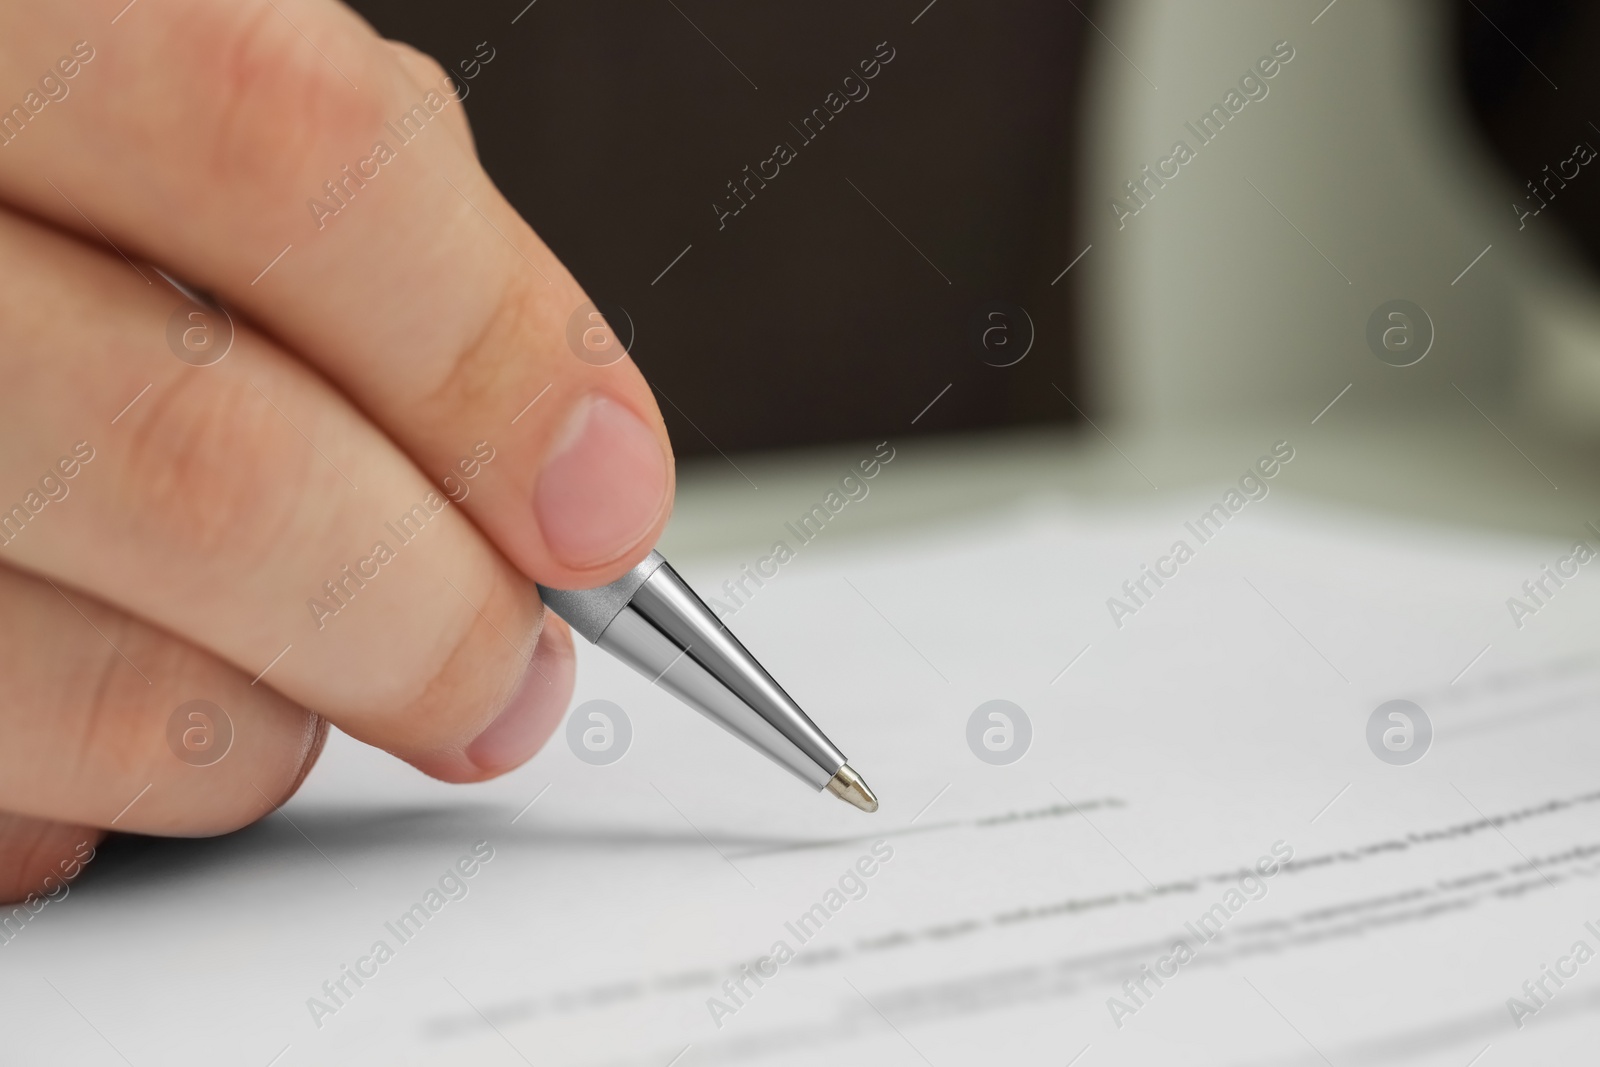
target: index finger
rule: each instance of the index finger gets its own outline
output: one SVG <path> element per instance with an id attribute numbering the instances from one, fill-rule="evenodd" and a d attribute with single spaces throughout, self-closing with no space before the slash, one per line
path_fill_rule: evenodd
<path id="1" fill-rule="evenodd" d="M 34 78 L 41 88 L 0 118 L 0 196 L 126 253 L 162 263 L 243 311 L 330 377 L 467 511 L 514 564 L 543 584 L 574 589 L 613 580 L 645 555 L 667 520 L 674 483 L 670 447 L 648 387 L 625 354 L 616 362 L 580 359 L 567 340 L 569 320 L 584 325 L 592 308 L 581 288 L 494 187 L 463 140 L 446 129 L 445 112 L 460 107 L 445 76 L 421 91 L 391 49 L 350 11 L 328 0 L 177 0 L 131 7 L 125 0 L 96 0 L 79 5 L 35 5 L 8 12 L 0 59 L 7 85 Z M 492 63 L 499 51 L 486 41 L 473 62 Z"/>

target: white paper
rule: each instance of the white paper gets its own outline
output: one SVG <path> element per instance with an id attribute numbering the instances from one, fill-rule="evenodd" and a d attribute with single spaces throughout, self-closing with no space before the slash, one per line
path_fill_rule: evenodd
<path id="1" fill-rule="evenodd" d="M 1600 567 L 1583 566 L 1517 627 L 1506 603 L 1571 544 L 1462 533 L 1354 516 L 1273 493 L 1201 546 L 1183 525 L 1212 501 L 1176 495 L 1133 510 L 1060 503 L 876 542 L 807 546 L 727 621 L 876 788 L 884 807 L 873 817 L 817 795 L 621 666 L 584 647 L 576 702 L 612 700 L 631 718 L 631 750 L 608 767 L 578 761 L 560 732 L 528 767 L 485 787 L 447 787 L 340 736 L 285 811 L 232 838 L 109 851 L 82 882 L 0 947 L 0 1063 L 175 1064 L 814 1064 L 826 1058 L 887 1064 L 1492 1064 L 1580 1061 L 1600 1020 L 1600 960 L 1573 961 L 1575 942 L 1599 952 L 1600 801 L 1600 664 L 1589 654 L 1600 628 Z M 1420 762 L 1393 767 L 1368 749 L 1367 718 L 1392 698 L 1422 706 L 1436 733 Z M 1034 736 L 1018 763 L 989 766 L 967 747 L 968 716 L 996 698 L 1024 708 Z M 1106 602 L 1183 537 L 1196 552 L 1118 629 Z M 713 593 L 768 546 L 678 567 L 694 586 Z M 1549 966 L 1575 969 L 1517 1024 L 1507 1003 Z M 1134 1000 L 1122 984 L 1170 955 L 1184 938 L 1194 957 Z M 1293 862 L 1247 885 L 1231 910 L 1227 890 L 1275 847 Z M 734 1000 L 722 987 L 744 963 L 772 973 Z M 1186 927 L 1220 904 L 1211 941 Z M 325 993 L 362 959 L 371 977 Z M 416 903 L 428 916 L 416 931 L 394 925 Z M 795 920 L 819 903 L 828 916 L 799 931 Z M 473 875 L 446 875 L 478 848 Z M 764 964 L 780 940 L 795 957 Z"/>

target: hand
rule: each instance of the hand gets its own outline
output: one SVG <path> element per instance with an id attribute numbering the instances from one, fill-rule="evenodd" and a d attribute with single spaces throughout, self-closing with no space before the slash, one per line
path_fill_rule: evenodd
<path id="1" fill-rule="evenodd" d="M 385 41 L 333 0 L 83 0 L 79 3 L 10 5 L 0 16 L 0 465 L 0 869 L 0 899 L 16 899 L 73 873 L 107 828 L 165 835 L 216 835 L 253 822 L 290 797 L 317 756 L 328 722 L 449 782 L 484 780 L 525 762 L 558 724 L 572 690 L 571 634 L 542 610 L 532 581 L 573 589 L 612 581 L 644 556 L 665 525 L 674 489 L 671 452 L 651 393 L 628 358 L 604 367 L 577 358 L 566 334 L 586 295 L 483 173 L 445 70 L 416 52 Z M 152 266 L 215 295 L 229 315 L 189 301 Z M 220 762 L 209 761 L 228 724 L 233 735 Z"/>

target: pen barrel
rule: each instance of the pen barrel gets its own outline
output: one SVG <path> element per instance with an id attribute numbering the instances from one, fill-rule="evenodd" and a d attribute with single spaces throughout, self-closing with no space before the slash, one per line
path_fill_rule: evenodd
<path id="1" fill-rule="evenodd" d="M 584 636 L 776 762 L 816 790 L 822 790 L 846 762 L 844 756 L 659 554 L 655 553 L 612 587 L 576 595 L 540 588 L 547 604 Z"/>

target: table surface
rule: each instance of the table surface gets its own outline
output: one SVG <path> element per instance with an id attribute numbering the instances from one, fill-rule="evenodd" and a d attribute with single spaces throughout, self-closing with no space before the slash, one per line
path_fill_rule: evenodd
<path id="1" fill-rule="evenodd" d="M 869 497 L 826 532 L 829 542 L 889 536 L 900 530 L 983 516 L 1041 496 L 1109 503 L 1138 501 L 1164 491 L 1208 491 L 1232 483 L 1277 441 L 1290 441 L 1296 459 L 1276 478 L 1272 490 L 1372 514 L 1565 540 L 1584 535 L 1583 523 L 1600 518 L 1600 448 L 1555 437 L 1536 425 L 1496 413 L 1464 412 L 1466 416 L 1364 419 L 1355 406 L 1343 412 L 1336 406 L 1313 426 L 1308 419 L 1162 433 L 1109 427 L 1033 428 L 985 434 L 889 438 L 896 455 L 871 483 Z M 693 558 L 765 547 L 814 504 L 858 461 L 872 456 L 877 441 L 810 450 L 697 458 L 680 464 L 676 510 L 660 547 L 669 558 Z"/>

